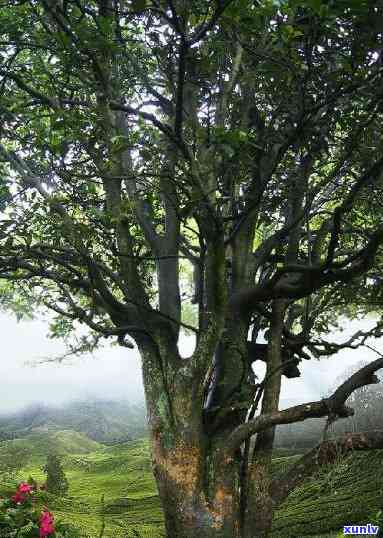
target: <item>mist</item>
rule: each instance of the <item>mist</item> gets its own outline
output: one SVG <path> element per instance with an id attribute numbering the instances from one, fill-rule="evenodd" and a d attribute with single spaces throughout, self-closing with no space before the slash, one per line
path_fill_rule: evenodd
<path id="1" fill-rule="evenodd" d="M 65 345 L 61 341 L 48 339 L 48 322 L 41 319 L 17 322 L 14 316 L 2 313 L 0 319 L 2 331 L 0 367 L 1 384 L 0 413 L 15 411 L 35 403 L 50 405 L 58 405 L 76 400 L 125 400 L 133 403 L 142 402 L 144 398 L 140 358 L 137 350 L 106 345 L 95 353 L 73 358 L 60 363 L 54 362 L 38 363 L 44 358 L 58 356 L 65 352 Z M 343 350 L 334 357 L 302 362 L 300 367 L 302 374 L 300 378 L 283 381 L 281 397 L 281 407 L 321 398 L 334 383 L 336 379 L 348 366 L 363 360 L 375 360 L 376 354 L 368 348 L 357 350 Z M 345 331 L 331 335 L 331 341 L 341 342 L 347 340 L 357 329 L 366 330 L 374 324 L 374 320 L 368 319 L 361 322 L 345 322 Z M 193 352 L 194 338 L 182 336 L 180 340 L 180 351 L 184 357 Z M 255 367 L 255 373 L 261 377 L 265 369 L 265 365 L 261 364 Z M 376 348 L 380 349 L 378 343 L 372 341 Z"/>

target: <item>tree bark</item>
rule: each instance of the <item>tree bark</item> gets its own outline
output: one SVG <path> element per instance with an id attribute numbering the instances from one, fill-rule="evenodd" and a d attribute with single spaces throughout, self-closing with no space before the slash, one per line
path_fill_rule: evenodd
<path id="1" fill-rule="evenodd" d="M 235 487 L 226 473 L 233 476 L 230 469 L 224 473 L 216 474 L 211 496 L 207 495 L 203 487 L 204 482 L 205 454 L 203 442 L 199 445 L 190 443 L 180 436 L 176 436 L 172 448 L 165 448 L 162 436 L 158 434 L 152 434 L 152 459 L 154 472 L 165 517 L 166 538 L 191 538 L 195 536 L 203 538 L 238 538 L 238 519 L 234 492 Z"/>
<path id="2" fill-rule="evenodd" d="M 255 536 L 262 538 L 268 538 L 271 529 L 273 513 L 273 500 L 271 494 L 271 482 L 270 467 L 275 434 L 275 426 L 258 433 L 251 462 L 249 462 L 249 485 L 248 504 L 246 513 L 243 538 L 251 538 Z M 281 346 L 286 304 L 284 300 L 275 300 L 273 304 L 268 353 L 267 367 L 265 381 L 265 387 L 262 404 L 262 414 L 272 412 L 278 409 L 281 384 L 282 368 Z"/>
<path id="3" fill-rule="evenodd" d="M 166 538 L 190 538 L 196 536 L 203 538 L 239 538 L 238 529 L 238 503 L 236 481 L 238 473 L 238 463 L 235 458 L 223 458 L 217 444 L 212 441 L 204 430 L 201 408 L 198 404 L 198 395 L 193 394 L 193 386 L 189 367 L 175 369 L 170 376 L 166 374 L 166 380 L 162 369 L 155 367 L 164 360 L 156 346 L 145 345 L 141 350 L 144 366 L 143 370 L 151 440 L 152 464 L 165 519 Z"/>

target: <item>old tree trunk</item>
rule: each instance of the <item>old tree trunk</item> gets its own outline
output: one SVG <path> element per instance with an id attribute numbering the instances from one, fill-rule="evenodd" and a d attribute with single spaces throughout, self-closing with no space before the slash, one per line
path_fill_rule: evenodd
<path id="1" fill-rule="evenodd" d="M 1 142 L 0 147 L 0 278 L 10 284 L 1 288 L 1 303 L 16 309 L 28 302 L 50 309 L 57 316 L 51 326 L 55 336 L 68 336 L 79 321 L 91 331 L 73 351 L 94 350 L 101 338 L 116 337 L 121 345 L 140 349 L 151 437 L 153 467 L 164 512 L 167 538 L 264 538 L 270 534 L 273 510 L 304 477 L 330 458 L 334 447 L 330 441 L 306 455 L 284 477 L 270 477 L 270 466 L 276 426 L 316 417 L 340 418 L 353 413 L 344 403 L 355 389 L 377 381 L 375 373 L 383 364 L 381 357 L 356 373 L 327 398 L 279 410 L 281 384 L 300 375 L 299 362 L 363 344 L 369 334 L 381 336 L 382 323 L 340 345 L 322 338 L 341 315 L 356 316 L 376 309 L 383 302 L 381 285 L 383 232 L 382 195 L 383 150 L 382 9 L 379 3 L 216 0 L 129 1 L 111 0 L 43 1 L 8 2 L 0 11 Z M 337 440 L 339 451 L 382 447 L 383 434 L 374 431 Z M 193 331 L 196 346 L 189 358 L 180 357 L 178 345 L 181 330 Z M 253 362 L 267 363 L 263 379 L 254 377 Z"/>

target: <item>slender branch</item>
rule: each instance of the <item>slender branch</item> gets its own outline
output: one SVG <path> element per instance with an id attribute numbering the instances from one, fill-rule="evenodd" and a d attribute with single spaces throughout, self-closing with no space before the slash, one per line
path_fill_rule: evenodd
<path id="1" fill-rule="evenodd" d="M 189 39 L 188 41 L 190 45 L 196 43 L 205 37 L 208 32 L 213 29 L 216 24 L 221 16 L 224 12 L 233 2 L 233 0 L 228 0 L 225 2 L 221 0 L 218 3 L 219 5 L 213 14 L 210 20 L 200 25 Z"/>

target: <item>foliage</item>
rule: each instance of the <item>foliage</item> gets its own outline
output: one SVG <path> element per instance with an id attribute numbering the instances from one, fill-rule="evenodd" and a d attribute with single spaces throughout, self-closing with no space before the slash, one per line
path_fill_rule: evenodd
<path id="1" fill-rule="evenodd" d="M 84 247 L 118 301 L 127 293 L 116 274 L 122 271 L 122 259 L 113 237 L 122 233 L 118 223 L 131 227 L 130 253 L 121 253 L 135 260 L 136 274 L 152 305 L 159 305 L 153 233 L 163 234 L 172 194 L 165 190 L 161 177 L 169 146 L 177 161 L 174 177 L 183 246 L 181 288 L 194 286 L 187 274 L 206 261 L 201 254 L 206 250 L 201 185 L 212 174 L 215 193 L 210 200 L 215 215 L 224 218 L 221 230 L 228 239 L 246 212 L 252 197 L 260 196 L 254 242 L 258 249 L 275 235 L 287 213 L 286 202 L 292 203 L 290 184 L 305 155 L 310 157 L 308 184 L 303 188 L 310 219 L 298 223 L 301 235 L 298 256 L 299 263 L 306 262 L 314 245 L 319 251 L 312 254 L 322 260 L 330 239 L 324 225 L 333 209 L 341 206 L 357 175 L 363 173 L 373 153 L 378 163 L 381 150 L 379 133 L 381 95 L 375 91 L 380 72 L 378 21 L 382 19 L 380 8 L 357 2 L 260 2 L 255 6 L 238 1 L 228 3 L 219 25 L 194 43 L 186 64 L 184 106 L 195 111 L 184 115 L 182 137 L 170 127 L 175 123 L 175 104 L 180 97 L 173 80 L 179 58 L 177 27 L 161 9 L 156 17 L 151 14 L 149 3 L 142 2 L 139 9 L 110 18 L 98 12 L 97 3 L 64 6 L 59 16 L 46 7 L 25 2 L 2 10 L 3 45 L 1 74 L 8 91 L 2 96 L 2 170 L 3 208 L 2 227 L 4 272 L 8 274 L 7 256 L 15 262 L 15 254 L 30 264 L 14 268 L 13 280 L 24 283 L 15 290 L 12 278 L 6 285 L 13 299 L 4 302 L 21 316 L 34 295 L 33 308 L 51 306 L 58 317 L 50 324 L 53 337 L 69 336 L 80 321 L 108 338 L 118 332 L 119 321 L 108 318 L 108 308 L 83 286 L 87 272 Z M 352 317 L 377 308 L 381 298 L 377 278 L 382 257 L 378 256 L 368 278 L 359 276 L 350 283 L 335 282 L 330 290 L 313 291 L 311 327 L 323 334 L 335 323 L 340 310 Z M 341 232 L 338 265 L 346 267 L 352 252 L 361 252 L 380 220 L 379 178 L 370 176 L 349 201 L 350 207 Z M 129 169 L 121 172 L 137 179 L 132 190 L 119 185 L 121 204 L 111 207 L 111 192 L 105 181 L 132 151 Z M 195 32 L 204 19 L 203 2 L 192 2 L 185 14 Z M 272 274 L 288 246 L 285 240 L 274 246 L 276 256 L 263 264 L 262 275 Z M 199 318 L 187 295 L 181 302 L 184 324 L 191 325 Z M 78 347 L 82 352 L 93 348 L 99 341 L 88 337 Z M 35 265 L 39 259 L 49 260 L 51 270 L 42 274 Z M 26 181 L 29 169 L 41 183 Z M 144 217 L 154 222 L 151 238 Z M 28 65 L 28 83 L 23 77 L 23 65 Z M 254 173 L 265 175 L 257 186 Z M 269 160 L 270 170 L 257 166 Z M 301 314 L 296 321 L 297 328 L 303 323 Z M 110 114 L 120 119 L 109 124 Z M 66 19 L 65 32 L 59 17 Z M 301 311 L 305 302 L 296 301 Z"/>
<path id="2" fill-rule="evenodd" d="M 246 498 L 246 470 L 255 459 L 244 450 L 245 461 L 239 461 L 239 447 L 257 432 L 256 450 L 263 449 L 271 459 L 274 425 L 314 417 L 351 414 L 344 404 L 350 392 L 345 386 L 334 398 L 277 412 L 281 383 L 292 377 L 283 362 L 293 363 L 297 377 L 299 361 L 336 354 L 340 348 L 362 346 L 369 335 L 382 335 L 383 167 L 383 102 L 382 37 L 383 5 L 369 2 L 275 1 L 233 1 L 111 2 L 102 0 L 55 2 L 8 2 L 0 15 L 1 50 L 0 69 L 1 158 L 7 201 L 0 215 L 0 275 L 22 298 L 56 314 L 51 326 L 52 336 L 67 339 L 83 326 L 78 344 L 69 343 L 71 354 L 94 350 L 104 338 L 115 338 L 120 345 L 131 348 L 136 344 L 141 354 L 148 411 L 159 465 L 187 444 L 211 467 L 205 481 L 213 482 L 223 476 L 233 502 L 241 498 L 241 517 L 264 523 L 257 510 L 243 510 L 258 485 L 249 483 L 250 497 Z M 238 528 L 226 513 L 218 513 L 203 496 L 223 490 L 215 483 L 192 482 L 200 491 L 188 491 L 191 482 L 186 480 L 173 516 L 185 522 L 189 499 L 200 499 L 205 520 Z M 353 319 L 372 312 L 379 313 L 376 325 L 367 335 L 359 331 L 350 342 L 335 344 L 323 339 L 338 322 L 340 312 Z M 196 349 L 186 360 L 180 357 L 178 343 L 182 327 L 196 334 Z M 371 383 L 383 362 L 380 358 L 351 382 L 352 389 Z M 260 358 L 267 361 L 266 377 L 255 385 L 251 364 Z M 253 403 L 262 396 L 262 417 L 258 420 Z M 270 344 L 268 351 L 256 339 L 262 334 Z"/>
<path id="3" fill-rule="evenodd" d="M 71 525 L 58 522 L 54 522 L 54 516 L 45 508 L 42 510 L 37 508 L 37 504 L 41 495 L 39 494 L 36 482 L 32 485 L 25 483 L 20 483 L 14 495 L 10 498 L 0 499 L 0 530 L 2 538 L 44 538 L 48 537 L 53 538 L 80 538 L 78 531 Z"/>

